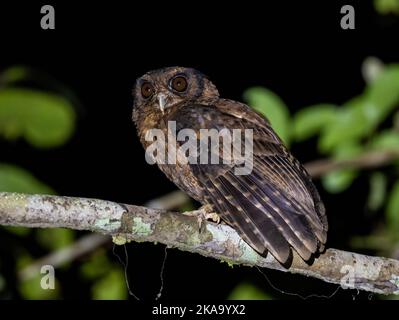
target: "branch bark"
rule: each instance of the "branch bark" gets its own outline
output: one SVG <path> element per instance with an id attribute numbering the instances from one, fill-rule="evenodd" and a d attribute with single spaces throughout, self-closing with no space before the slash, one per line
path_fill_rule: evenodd
<path id="1" fill-rule="evenodd" d="M 0 225 L 6 225 L 43 228 L 52 227 L 63 227 L 79 230 L 87 230 L 113 236 L 114 243 L 121 244 L 130 241 L 142 242 L 146 241 L 163 243 L 168 246 L 222 260 L 230 264 L 236 264 L 262 267 L 310 276 L 327 282 L 344 285 L 351 288 L 384 294 L 399 294 L 399 261 L 381 257 L 374 257 L 333 249 L 329 249 L 310 265 L 306 264 L 294 253 L 293 261 L 289 269 L 285 269 L 270 255 L 264 258 L 259 255 L 243 241 L 233 229 L 224 224 L 206 223 L 203 231 L 199 232 L 196 218 L 169 211 L 116 203 L 104 200 L 38 195 L 29 195 L 10 193 L 0 193 Z"/>
<path id="2" fill-rule="evenodd" d="M 53 251 L 46 255 L 34 261 L 22 269 L 18 273 L 18 279 L 21 281 L 25 281 L 37 276 L 40 270 L 43 265 L 51 265 L 55 268 L 61 267 L 67 263 L 79 258 L 92 252 L 98 248 L 112 242 L 112 238 L 106 235 L 97 233 L 90 233 L 81 237 L 73 243 L 58 250 Z M 160 209 L 170 210 L 175 209 L 187 203 L 191 199 L 181 191 L 177 190 L 149 201 L 145 205 L 146 207 Z"/>
<path id="3" fill-rule="evenodd" d="M 399 160 L 399 150 L 388 150 L 384 151 L 370 151 L 349 159 L 340 160 L 326 159 L 321 159 L 306 163 L 305 167 L 309 173 L 313 178 L 317 178 L 325 174 L 341 169 L 347 168 L 364 169 L 380 167 L 391 163 L 395 160 Z"/>

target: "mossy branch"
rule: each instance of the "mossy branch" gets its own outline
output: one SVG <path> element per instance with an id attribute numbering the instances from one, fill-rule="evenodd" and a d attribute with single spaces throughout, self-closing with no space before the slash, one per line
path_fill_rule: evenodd
<path id="1" fill-rule="evenodd" d="M 115 243 L 122 244 L 128 241 L 144 242 L 145 241 L 162 243 L 168 246 L 222 260 L 232 264 L 262 267 L 310 276 L 331 283 L 339 284 L 349 288 L 359 289 L 382 294 L 399 294 L 399 261 L 381 257 L 373 257 L 329 248 L 310 265 L 302 261 L 298 255 L 294 254 L 292 263 L 289 269 L 284 268 L 270 255 L 264 258 L 259 255 L 243 241 L 232 228 L 224 224 L 206 223 L 203 229 L 199 230 L 196 218 L 165 210 L 154 209 L 138 206 L 120 204 L 103 200 L 40 195 L 30 195 L 10 193 L 0 193 L 0 225 L 20 226 L 36 228 L 62 227 L 78 230 L 88 230 L 112 236 Z"/>

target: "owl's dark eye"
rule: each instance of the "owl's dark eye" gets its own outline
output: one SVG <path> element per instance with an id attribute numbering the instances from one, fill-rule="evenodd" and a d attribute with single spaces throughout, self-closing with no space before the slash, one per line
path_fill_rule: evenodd
<path id="1" fill-rule="evenodd" d="M 154 92 L 154 88 L 152 84 L 148 82 L 144 82 L 141 87 L 141 93 L 144 98 L 148 98 L 152 96 Z"/>
<path id="2" fill-rule="evenodd" d="M 188 85 L 187 80 L 185 77 L 180 75 L 181 76 L 177 76 L 171 79 L 171 83 L 170 84 L 173 90 L 177 91 L 178 92 L 183 92 L 186 90 Z"/>

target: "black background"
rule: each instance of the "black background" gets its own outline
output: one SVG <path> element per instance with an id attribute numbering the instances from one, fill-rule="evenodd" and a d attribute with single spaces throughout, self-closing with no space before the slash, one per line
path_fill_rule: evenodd
<path id="1" fill-rule="evenodd" d="M 360 93 L 365 86 L 359 68 L 366 56 L 375 56 L 388 63 L 399 61 L 398 35 L 399 27 L 397 18 L 377 14 L 371 1 L 352 1 L 356 14 L 356 30 L 340 29 L 340 8 L 344 3 L 336 1 L 310 2 L 284 2 L 266 5 L 248 1 L 235 4 L 231 2 L 177 1 L 170 3 L 113 1 L 109 2 L 27 2 L 0 4 L 0 71 L 14 64 L 31 66 L 44 71 L 63 83 L 73 91 L 77 99 L 78 125 L 74 137 L 63 148 L 37 151 L 21 140 L 12 144 L 0 141 L 0 161 L 14 163 L 26 168 L 63 195 L 101 198 L 126 203 L 139 204 L 176 189 L 157 168 L 146 163 L 131 120 L 131 89 L 136 78 L 149 70 L 174 65 L 193 67 L 208 75 L 225 98 L 241 100 L 243 91 L 250 86 L 261 85 L 269 88 L 282 97 L 292 113 L 313 103 L 328 102 L 339 104 Z M 249 281 L 281 298 L 297 298 L 274 291 L 256 269 L 241 267 L 230 268 L 218 261 L 170 249 L 165 267 L 163 299 L 225 298 L 236 285 L 244 280 Z M 355 234 L 366 234 L 373 224 L 364 217 L 362 207 L 367 195 L 367 180 L 358 179 L 349 193 L 331 196 L 325 193 L 317 182 L 327 208 L 330 222 L 329 246 L 348 250 L 348 239 Z M 129 244 L 129 282 L 134 293 L 143 299 L 153 300 L 160 286 L 159 274 L 164 252 L 164 246 L 149 244 Z M 274 285 L 282 290 L 306 295 L 316 293 L 327 295 L 337 288 L 316 280 L 265 270 Z M 75 278 L 78 261 L 62 277 L 64 298 L 89 298 L 89 290 Z M 40 25 L 40 6 L 53 3 L 56 14 L 56 30 L 41 30 Z M 315 141 L 293 146 L 293 154 L 303 162 L 317 158 Z M 340 290 L 334 298 L 369 298 L 369 294 Z M 40 86 L 47 90 L 60 91 L 59 86 L 45 80 Z"/>

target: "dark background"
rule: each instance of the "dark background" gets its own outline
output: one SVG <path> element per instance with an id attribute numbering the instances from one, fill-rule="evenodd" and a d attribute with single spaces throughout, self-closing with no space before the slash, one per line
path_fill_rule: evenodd
<path id="1" fill-rule="evenodd" d="M 40 30 L 40 8 L 44 3 L 28 3 L 0 4 L 0 70 L 15 64 L 31 66 L 46 72 L 72 90 L 77 101 L 78 125 L 74 137 L 62 148 L 45 151 L 33 149 L 24 142 L 6 143 L 0 140 L 0 160 L 23 166 L 63 195 L 93 197 L 134 204 L 140 204 L 176 189 L 157 168 L 146 163 L 131 120 L 131 89 L 136 78 L 149 70 L 172 65 L 191 66 L 207 74 L 217 86 L 222 97 L 241 100 L 244 89 L 256 85 L 268 87 L 283 98 L 292 113 L 308 105 L 323 102 L 341 103 L 361 92 L 365 86 L 360 71 L 361 62 L 368 56 L 376 56 L 386 63 L 398 61 L 399 53 L 398 40 L 399 20 L 377 14 L 371 1 L 352 1 L 356 12 L 356 30 L 340 29 L 340 8 L 344 3 L 336 1 L 310 2 L 285 2 L 263 5 L 247 1 L 236 4 L 229 2 L 188 2 L 127 4 L 127 1 L 97 2 L 53 2 L 56 14 L 56 30 Z M 225 298 L 236 285 L 244 280 L 256 283 L 259 288 L 282 298 L 292 298 L 272 289 L 262 275 L 255 268 L 239 267 L 231 268 L 218 261 L 170 249 L 165 267 L 163 299 Z M 347 250 L 347 240 L 354 234 L 366 234 L 373 223 L 365 220 L 359 205 L 365 203 L 367 184 L 359 178 L 352 187 L 352 192 L 331 196 L 319 188 L 328 211 L 330 226 L 328 246 Z M 163 245 L 143 244 L 129 244 L 129 282 L 134 293 L 143 299 L 152 299 L 160 289 L 159 275 L 164 253 Z M 306 295 L 314 293 L 329 295 L 337 287 L 315 280 L 264 270 L 274 285 L 282 290 Z M 68 271 L 61 274 L 64 298 L 90 298 L 84 284 L 74 281 L 77 261 Z M 314 144 L 310 141 L 293 147 L 292 152 L 303 162 L 318 158 Z M 369 294 L 340 290 L 334 298 L 368 298 Z M 41 87 L 57 92 L 62 91 L 55 83 L 43 81 Z"/>

